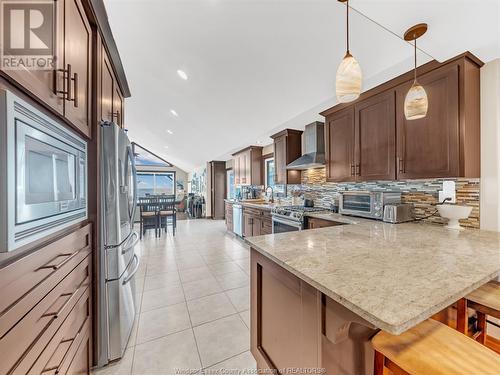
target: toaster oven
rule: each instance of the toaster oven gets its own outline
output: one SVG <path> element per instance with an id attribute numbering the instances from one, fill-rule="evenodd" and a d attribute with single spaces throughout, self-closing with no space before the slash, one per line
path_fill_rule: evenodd
<path id="1" fill-rule="evenodd" d="M 383 220 L 384 214 L 384 207 L 386 204 L 401 203 L 401 192 L 371 191 L 346 191 L 340 193 L 339 204 L 339 213 L 349 215 L 369 218 Z"/>

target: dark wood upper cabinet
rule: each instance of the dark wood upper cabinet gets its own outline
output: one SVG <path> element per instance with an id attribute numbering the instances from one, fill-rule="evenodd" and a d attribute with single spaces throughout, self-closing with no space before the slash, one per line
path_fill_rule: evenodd
<path id="1" fill-rule="evenodd" d="M 395 180 L 395 96 L 394 91 L 389 91 L 375 96 L 355 105 L 355 165 L 354 172 L 357 180 L 365 181 L 370 180 Z"/>
<path id="2" fill-rule="evenodd" d="M 301 138 L 303 131 L 292 129 L 286 129 L 270 137 L 274 139 L 274 155 L 275 173 L 274 180 L 275 184 L 300 184 L 301 180 L 301 175 L 299 171 L 287 170 L 287 165 L 297 159 L 301 156 L 302 146 L 301 147 L 302 142 Z"/>
<path id="3" fill-rule="evenodd" d="M 327 180 L 335 182 L 404 179 L 458 177 L 475 178 L 480 177 L 480 75 L 479 70 L 483 63 L 468 52 L 443 63 L 433 61 L 418 68 L 418 80 L 427 92 L 429 106 L 426 118 L 407 121 L 404 114 L 404 99 L 413 81 L 412 72 L 408 72 L 362 94 L 357 101 L 347 104 L 341 104 L 322 112 L 326 119 L 325 134 L 326 138 Z"/>
<path id="4" fill-rule="evenodd" d="M 12 70 L 2 70 L 3 73 L 9 76 L 16 81 L 40 100 L 61 115 L 64 113 L 64 98 L 56 92 L 63 89 L 64 81 L 63 76 L 58 71 L 64 69 L 64 1 L 55 1 L 53 9 L 53 16 L 55 21 L 54 49 L 54 69 L 46 70 L 30 70 L 26 69 Z"/>
<path id="5" fill-rule="evenodd" d="M 114 80 L 112 68 L 109 62 L 107 55 L 103 46 L 102 45 L 101 52 L 101 57 L 102 55 L 100 70 L 100 84 L 101 88 L 100 93 L 100 98 L 99 102 L 100 106 L 100 120 L 109 121 L 113 121 L 113 104 L 114 84 Z"/>
<path id="6" fill-rule="evenodd" d="M 326 118 L 325 127 L 325 136 L 326 140 L 325 144 L 326 154 L 326 176 L 328 181 L 338 182 L 353 181 L 356 179 L 355 175 L 354 154 L 355 124 L 354 107 L 350 107 L 334 113 Z"/>
<path id="7" fill-rule="evenodd" d="M 235 185 L 261 185 L 262 183 L 261 169 L 262 155 L 262 147 L 258 146 L 250 146 L 233 154 L 233 167 L 235 179 Z"/>
<path id="8" fill-rule="evenodd" d="M 459 66 L 454 64 L 431 72 L 419 78 L 420 84 L 425 88 L 429 102 L 428 112 L 425 118 L 407 121 L 404 114 L 404 102 L 406 94 L 411 86 L 412 82 L 397 87 L 397 110 L 398 178 L 455 177 L 460 176 L 459 163 Z"/>
<path id="9" fill-rule="evenodd" d="M 123 98 L 123 97 L 119 88 L 115 80 L 115 87 L 113 99 L 113 114 L 114 120 L 119 126 L 123 128 L 124 127 Z"/>
<path id="10" fill-rule="evenodd" d="M 91 83 L 92 51 L 92 30 L 80 0 L 66 0 L 65 3 L 65 62 L 66 76 L 69 73 L 66 86 L 67 90 L 67 99 L 65 103 L 65 117 L 81 131 L 89 137 L 91 130 L 91 94 L 92 90 Z"/>

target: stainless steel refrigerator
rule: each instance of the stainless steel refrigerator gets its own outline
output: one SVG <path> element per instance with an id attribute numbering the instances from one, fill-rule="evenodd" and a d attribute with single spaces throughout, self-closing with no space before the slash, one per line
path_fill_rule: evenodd
<path id="1" fill-rule="evenodd" d="M 122 357 L 132 330 L 136 313 L 135 274 L 139 268 L 140 260 L 134 249 L 139 239 L 138 233 L 134 231 L 134 219 L 137 203 L 137 176 L 132 146 L 125 131 L 112 122 L 101 122 L 101 206 L 102 220 L 101 233 L 99 289 L 98 348 L 99 353 L 98 366 L 103 366 L 109 362 Z"/>

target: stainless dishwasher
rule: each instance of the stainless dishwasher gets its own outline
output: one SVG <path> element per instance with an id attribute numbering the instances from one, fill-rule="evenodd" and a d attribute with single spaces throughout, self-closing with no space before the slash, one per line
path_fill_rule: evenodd
<path id="1" fill-rule="evenodd" d="M 238 204 L 233 204 L 233 232 L 242 238 L 243 234 L 243 214 L 242 205 Z"/>

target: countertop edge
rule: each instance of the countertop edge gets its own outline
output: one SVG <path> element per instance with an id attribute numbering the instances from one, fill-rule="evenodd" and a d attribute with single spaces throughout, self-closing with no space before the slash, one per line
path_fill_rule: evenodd
<path id="1" fill-rule="evenodd" d="M 324 294 L 361 317 L 371 324 L 375 327 L 394 335 L 399 335 L 401 334 L 449 306 L 484 284 L 500 275 L 500 270 L 497 271 L 482 279 L 454 296 L 449 298 L 441 304 L 436 305 L 420 314 L 414 318 L 397 325 L 392 324 L 375 317 L 370 313 L 351 303 L 343 297 L 339 295 L 298 271 L 261 248 L 250 240 L 245 238 L 245 243 L 258 252 L 293 274 L 300 279 L 309 284 Z"/>

